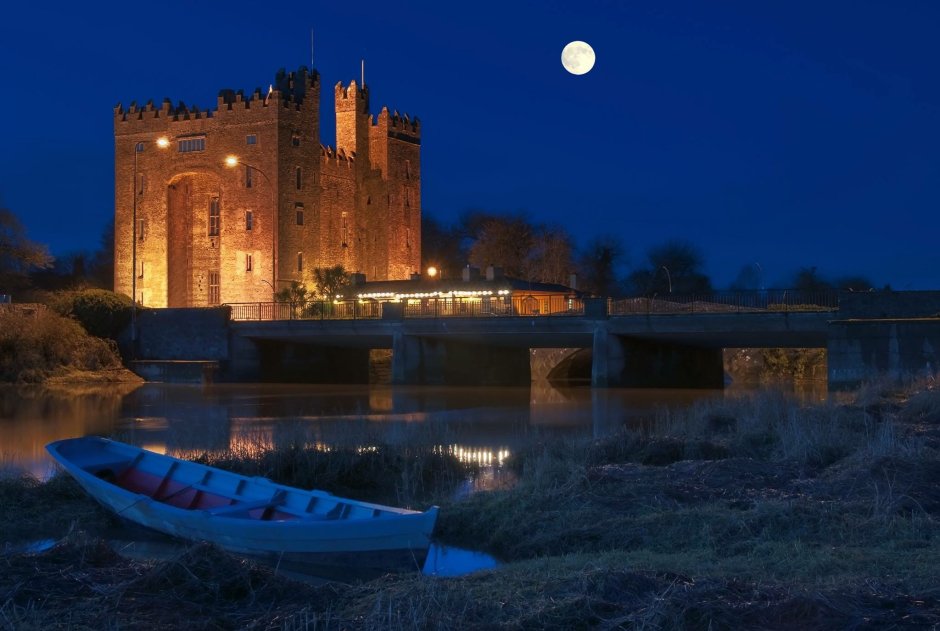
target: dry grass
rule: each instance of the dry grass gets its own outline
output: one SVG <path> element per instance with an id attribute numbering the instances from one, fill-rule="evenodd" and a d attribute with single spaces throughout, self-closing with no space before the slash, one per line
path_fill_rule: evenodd
<path id="1" fill-rule="evenodd" d="M 76 321 L 58 315 L 46 309 L 39 309 L 32 315 L 14 311 L 0 310 L 0 382 L 39 383 L 50 377 L 78 371 L 93 371 L 120 368 L 121 362 L 114 343 L 90 336 Z"/>

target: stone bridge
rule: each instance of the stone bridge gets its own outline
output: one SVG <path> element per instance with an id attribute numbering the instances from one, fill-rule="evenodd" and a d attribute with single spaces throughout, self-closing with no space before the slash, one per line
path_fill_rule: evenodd
<path id="1" fill-rule="evenodd" d="M 562 314 L 473 317 L 409 317 L 400 306 L 388 305 L 378 316 L 370 311 L 363 317 L 322 317 L 311 319 L 231 319 L 231 308 L 208 310 L 151 310 L 140 313 L 138 349 L 141 358 L 153 360 L 205 359 L 219 361 L 223 380 L 275 380 L 360 383 L 368 381 L 369 357 L 373 349 L 391 349 L 393 384 L 524 385 L 530 383 L 530 353 L 533 348 L 580 348 L 594 387 L 723 387 L 723 348 L 827 348 L 829 389 L 849 388 L 882 375 L 900 379 L 932 375 L 939 363 L 934 350 L 940 348 L 940 292 L 852 292 L 838 295 L 838 306 L 760 309 L 747 306 L 710 308 L 705 300 L 671 311 L 616 308 L 616 304 L 603 299 L 586 300 L 583 305 Z"/>

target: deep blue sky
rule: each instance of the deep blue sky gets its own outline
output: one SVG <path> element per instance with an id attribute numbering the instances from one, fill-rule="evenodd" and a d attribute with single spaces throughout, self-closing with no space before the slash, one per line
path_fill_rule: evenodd
<path id="1" fill-rule="evenodd" d="M 218 89 L 266 87 L 279 67 L 295 68 L 310 61 L 309 29 L 316 31 L 316 66 L 328 91 L 322 98 L 323 142 L 332 144 L 332 84 L 359 77 L 359 59 L 364 56 L 374 112 L 384 104 L 422 118 L 423 211 L 449 222 L 463 209 L 527 210 L 533 219 L 567 227 L 582 244 L 595 235 L 619 234 L 637 264 L 648 247 L 674 237 L 699 244 L 716 286 L 726 286 L 744 264 L 760 263 L 767 286 L 781 286 L 798 267 L 814 265 L 830 277 L 858 272 L 897 289 L 940 288 L 940 3 L 931 0 L 895 2 L 833 1 L 628 1 L 372 2 L 229 2 L 18 3 L 6 8 L 0 26 L 1 121 L 0 200 L 22 218 L 32 239 L 50 244 L 53 253 L 95 248 L 113 208 L 112 105 L 167 97 L 203 107 L 214 106 Z M 598 56 L 596 67 L 585 76 L 568 75 L 559 63 L 562 46 L 574 38 L 590 42 Z"/>

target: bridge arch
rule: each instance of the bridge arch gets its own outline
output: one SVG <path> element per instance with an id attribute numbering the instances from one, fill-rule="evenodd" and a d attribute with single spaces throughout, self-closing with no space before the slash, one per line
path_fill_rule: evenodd
<path id="1" fill-rule="evenodd" d="M 213 306 L 221 303 L 221 266 L 223 199 L 221 178 L 216 171 L 208 169 L 196 169 L 175 174 L 166 184 L 167 212 L 166 249 L 167 307 Z"/>

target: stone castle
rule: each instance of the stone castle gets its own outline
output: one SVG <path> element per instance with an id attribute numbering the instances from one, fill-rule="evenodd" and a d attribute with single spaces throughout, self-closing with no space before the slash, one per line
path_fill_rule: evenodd
<path id="1" fill-rule="evenodd" d="M 353 82 L 335 85 L 336 148 L 321 145 L 319 138 L 320 76 L 302 66 L 297 72 L 278 71 L 269 91 L 256 90 L 249 96 L 226 89 L 219 93 L 216 109 L 205 111 L 166 100 L 159 106 L 117 105 L 114 110 L 115 158 L 115 289 L 150 307 L 208 306 L 225 303 L 270 302 L 274 293 L 296 281 L 309 283 L 314 268 L 341 265 L 348 271 L 365 274 L 370 280 L 403 279 L 420 269 L 420 123 L 383 108 L 376 118 L 370 114 L 368 89 Z"/>

